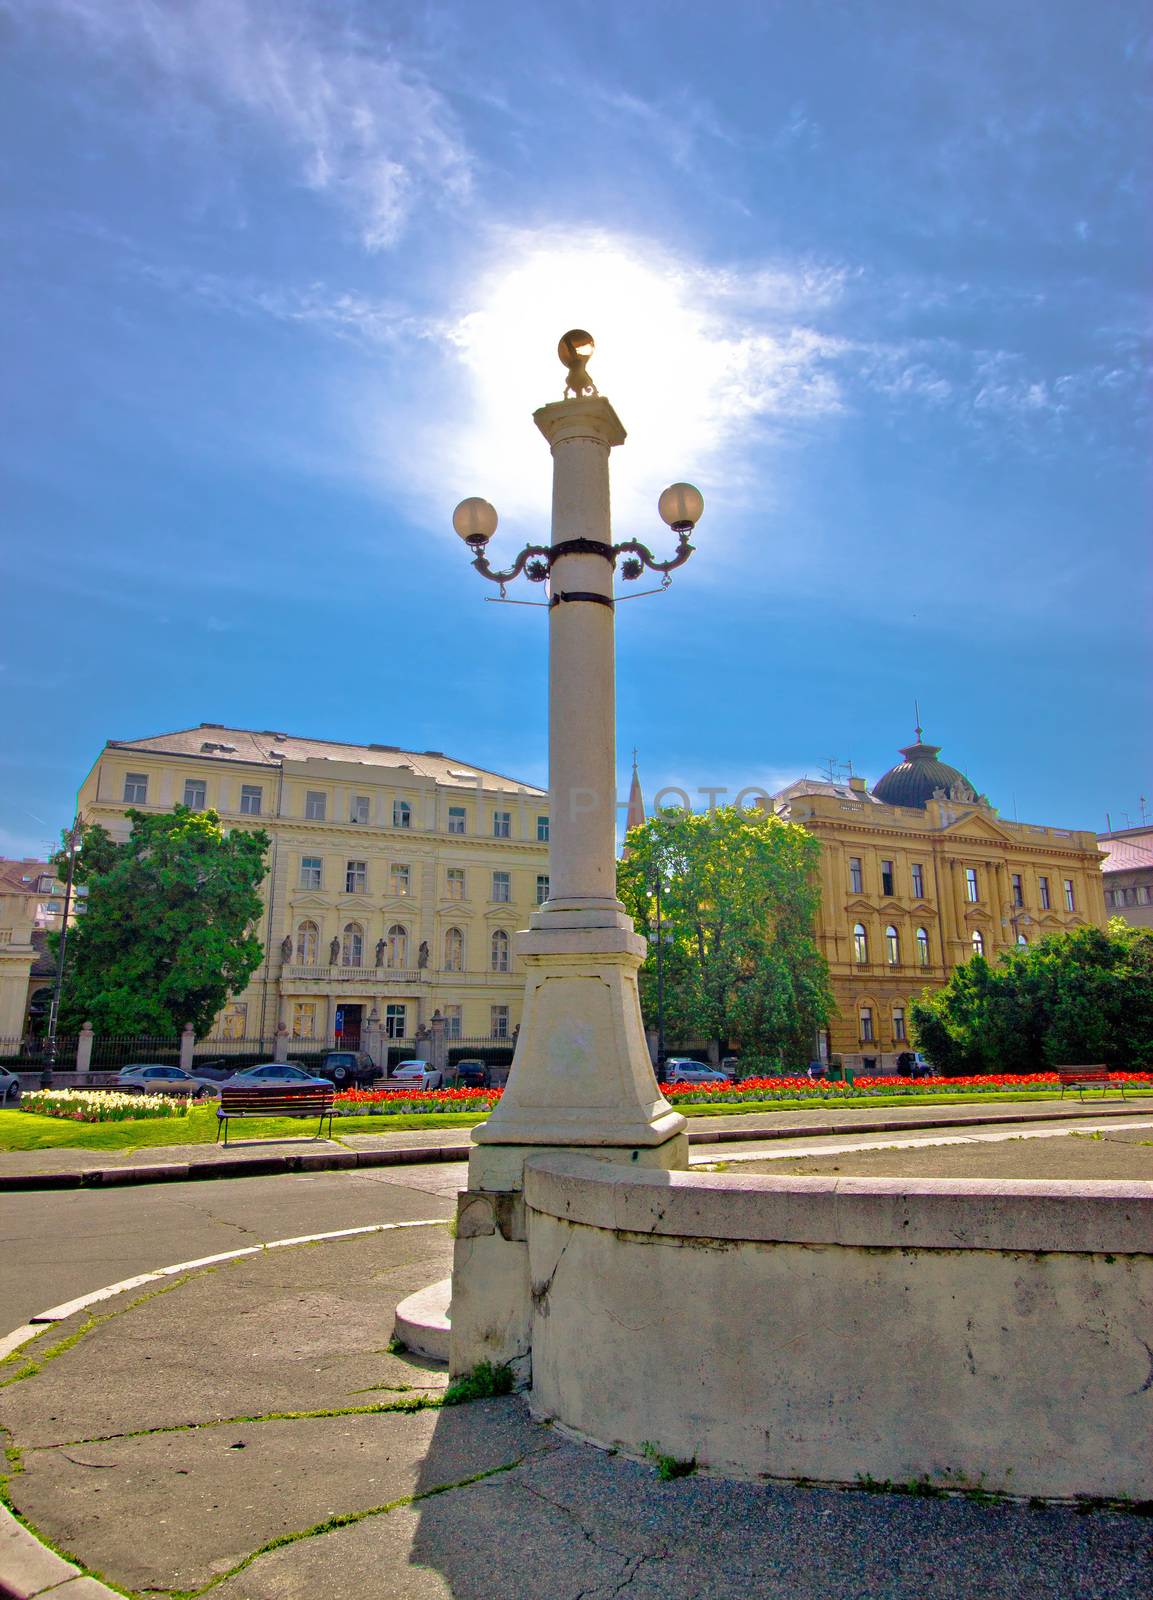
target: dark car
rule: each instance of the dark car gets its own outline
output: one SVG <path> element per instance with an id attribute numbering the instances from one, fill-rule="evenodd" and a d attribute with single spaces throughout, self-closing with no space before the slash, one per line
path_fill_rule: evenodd
<path id="1" fill-rule="evenodd" d="M 309 1064 L 310 1069 L 318 1076 L 327 1078 L 339 1087 L 367 1087 L 384 1075 L 368 1053 L 350 1050 L 328 1051 L 319 1062 Z"/>
<path id="2" fill-rule="evenodd" d="M 488 1088 L 492 1086 L 492 1074 L 487 1062 L 479 1059 L 464 1059 L 457 1062 L 452 1070 L 455 1086 L 465 1088 Z"/>

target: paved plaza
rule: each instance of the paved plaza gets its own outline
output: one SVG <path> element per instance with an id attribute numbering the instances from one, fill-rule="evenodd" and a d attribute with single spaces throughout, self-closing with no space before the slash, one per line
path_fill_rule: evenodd
<path id="1" fill-rule="evenodd" d="M 13 1466 L 8 1493 L 18 1513 L 70 1560 L 130 1594 L 196 1596 L 209 1591 L 223 1600 L 364 1595 L 420 1600 L 728 1600 L 765 1597 L 1005 1600 L 1144 1600 L 1153 1579 L 1151 1523 L 1138 1515 L 735 1482 L 696 1476 L 661 1482 L 651 1464 L 609 1455 L 532 1422 L 517 1395 L 437 1409 L 444 1372 L 388 1347 L 397 1300 L 448 1271 L 452 1242 L 444 1222 L 430 1221 L 337 1241 L 267 1250 L 130 1291 L 54 1325 L 1 1369 L 0 1412 Z M 164 1189 L 83 1199 L 148 1204 Z"/>

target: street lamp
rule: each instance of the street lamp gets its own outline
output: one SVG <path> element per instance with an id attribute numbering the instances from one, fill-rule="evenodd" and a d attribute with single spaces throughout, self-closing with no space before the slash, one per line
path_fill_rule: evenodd
<path id="1" fill-rule="evenodd" d="M 566 370 L 565 398 L 536 410 L 533 416 L 553 455 L 552 527 L 549 543 L 527 544 L 507 568 L 490 565 L 488 548 L 500 520 L 490 503 L 476 496 L 458 504 L 452 520 L 480 575 L 504 591 L 515 578 L 549 586 L 549 898 L 532 915 L 514 945 L 526 968 L 523 1018 L 507 1086 L 487 1120 L 473 1129 L 467 1192 L 462 1196 L 452 1284 L 452 1371 L 468 1370 L 480 1360 L 513 1361 L 527 1351 L 532 1311 L 524 1233 L 514 1223 L 527 1159 L 560 1148 L 664 1170 L 687 1167 L 686 1121 L 664 1098 L 655 1078 L 643 1028 L 637 978 L 647 950 L 616 894 L 615 610 L 614 575 L 630 584 L 647 569 L 661 575 L 663 588 L 693 552 L 690 537 L 703 512 L 703 498 L 691 484 L 675 483 L 660 496 L 658 514 L 678 538 L 674 552 L 664 561 L 638 540 L 612 541 L 609 493 L 609 455 L 626 437 L 622 423 L 586 372 L 595 341 L 585 330 L 573 329 L 562 337 L 557 351 Z M 492 1216 L 492 1228 L 473 1219 Z"/>
<path id="2" fill-rule="evenodd" d="M 83 818 L 78 814 L 66 840 L 68 855 L 62 922 L 52 997 L 50 1004 L 40 1087 L 51 1088 L 54 1078 L 54 1069 L 57 1051 L 57 1027 L 64 977 L 76 855 L 82 839 Z"/>

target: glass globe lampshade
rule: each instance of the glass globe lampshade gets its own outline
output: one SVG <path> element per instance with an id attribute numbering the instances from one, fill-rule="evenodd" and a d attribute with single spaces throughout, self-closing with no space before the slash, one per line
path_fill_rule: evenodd
<path id="1" fill-rule="evenodd" d="M 468 497 L 455 508 L 452 520 L 455 531 L 474 550 L 482 550 L 495 532 L 498 525 L 498 516 L 494 507 L 481 497 Z"/>
<path id="2" fill-rule="evenodd" d="M 675 483 L 664 490 L 658 501 L 658 512 L 663 521 L 675 531 L 680 532 L 692 529 L 702 516 L 704 508 L 703 497 L 693 485 L 686 483 Z"/>

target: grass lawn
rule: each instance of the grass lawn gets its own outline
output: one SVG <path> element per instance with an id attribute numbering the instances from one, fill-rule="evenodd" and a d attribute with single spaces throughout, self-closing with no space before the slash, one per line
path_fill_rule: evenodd
<path id="1" fill-rule="evenodd" d="M 142 1148 L 214 1143 L 217 1125 L 214 1106 L 193 1107 L 189 1116 L 98 1124 L 77 1123 L 16 1110 L 0 1110 L 0 1151 L 19 1151 L 69 1147 L 96 1150 L 128 1151 Z M 834 1101 L 822 1098 L 730 1104 L 678 1105 L 688 1118 L 816 1110 L 847 1114 L 869 1108 L 1050 1102 L 1060 1099 L 1059 1091 L 970 1092 L 881 1095 Z M 333 1119 L 334 1134 L 387 1132 L 469 1126 L 485 1119 L 486 1112 L 455 1112 L 344 1117 Z M 313 1125 L 305 1118 L 244 1119 L 237 1134 L 244 1139 L 302 1137 Z M 1143 1097 L 1153 1101 L 1153 1090 L 1126 1089 L 1129 1098 Z M 1096 1093 L 1083 1102 L 1087 1113 L 1102 1100 Z"/>

